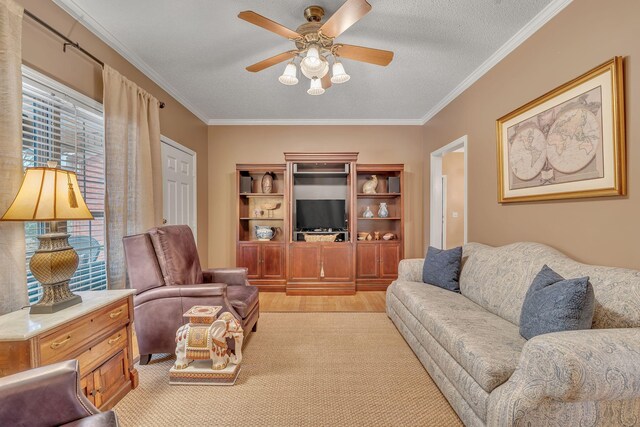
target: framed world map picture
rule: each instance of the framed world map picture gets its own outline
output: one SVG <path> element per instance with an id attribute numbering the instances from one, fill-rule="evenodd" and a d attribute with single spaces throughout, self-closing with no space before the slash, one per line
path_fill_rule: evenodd
<path id="1" fill-rule="evenodd" d="M 499 203 L 622 195 L 626 195 L 626 171 L 624 125 L 623 63 L 622 57 L 615 57 L 609 61 L 508 114 L 497 121 L 499 193 Z"/>

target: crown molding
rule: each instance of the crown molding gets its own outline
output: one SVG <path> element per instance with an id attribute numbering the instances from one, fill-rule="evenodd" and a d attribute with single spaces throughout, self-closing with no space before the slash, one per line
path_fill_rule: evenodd
<path id="1" fill-rule="evenodd" d="M 484 75 L 549 21 L 574 0 L 553 0 L 532 19 L 476 69 L 430 110 L 420 120 L 422 124 L 426 124 L 433 117 Z"/>
<path id="2" fill-rule="evenodd" d="M 522 28 L 432 108 L 422 118 L 412 119 L 277 119 L 272 120 L 236 119 L 210 119 L 181 94 L 145 62 L 125 46 L 114 36 L 72 0 L 52 0 L 56 4 L 117 52 L 196 116 L 203 122 L 212 126 L 269 125 L 386 125 L 411 126 L 420 126 L 426 123 L 490 70 L 573 1 L 574 0 L 553 0 Z"/>
<path id="3" fill-rule="evenodd" d="M 90 31 L 118 53 L 181 104 L 206 124 L 208 120 L 205 114 L 196 107 L 175 88 L 163 78 L 144 61 L 125 46 L 112 34 L 72 0 L 53 0 L 54 3 L 61 8 L 84 26 Z"/>
<path id="4" fill-rule="evenodd" d="M 303 119 L 277 120 L 229 119 L 210 119 L 207 123 L 211 126 L 242 126 L 253 125 L 257 126 L 264 125 L 272 125 L 291 126 L 302 125 L 307 126 L 312 125 L 316 125 L 331 126 L 329 125 L 344 126 L 361 125 L 366 126 L 381 125 L 394 126 L 420 126 L 424 124 L 421 119 Z"/>

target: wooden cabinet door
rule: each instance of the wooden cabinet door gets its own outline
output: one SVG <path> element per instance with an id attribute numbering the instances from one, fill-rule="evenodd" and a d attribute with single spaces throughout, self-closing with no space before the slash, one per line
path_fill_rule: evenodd
<path id="1" fill-rule="evenodd" d="M 239 267 L 244 267 L 248 269 L 247 279 L 258 279 L 261 277 L 260 260 L 260 243 L 252 243 L 248 244 L 242 243 L 238 247 L 238 251 L 236 265 Z"/>
<path id="2" fill-rule="evenodd" d="M 128 362 L 125 349 L 114 356 L 94 371 L 95 404 L 99 408 L 105 404 L 119 392 L 123 386 L 127 384 L 129 371 L 128 366 Z"/>
<path id="3" fill-rule="evenodd" d="M 379 252 L 380 244 L 358 244 L 356 251 L 356 269 L 358 278 L 369 279 L 374 279 L 378 278 L 379 270 Z"/>
<path id="4" fill-rule="evenodd" d="M 321 271 L 320 275 L 322 280 L 331 281 L 352 281 L 352 273 L 353 261 L 351 255 L 351 246 L 344 244 L 334 244 L 330 245 L 322 245 Z"/>
<path id="5" fill-rule="evenodd" d="M 80 383 L 80 388 L 82 392 L 87 398 L 91 403 L 95 405 L 95 400 L 94 396 L 95 392 L 94 383 L 94 376 L 92 372 L 81 378 Z"/>
<path id="6" fill-rule="evenodd" d="M 388 243 L 380 244 L 380 278 L 391 279 L 396 279 L 398 274 L 398 266 L 400 259 L 400 244 Z"/>
<path id="7" fill-rule="evenodd" d="M 283 244 L 261 244 L 261 256 L 260 260 L 263 279 L 283 279 L 285 276 L 285 248 Z"/>
<path id="8" fill-rule="evenodd" d="M 320 277 L 320 265 L 321 247 L 318 245 L 301 245 L 293 244 L 290 248 L 290 264 L 291 275 L 290 279 L 299 281 L 318 280 Z"/>

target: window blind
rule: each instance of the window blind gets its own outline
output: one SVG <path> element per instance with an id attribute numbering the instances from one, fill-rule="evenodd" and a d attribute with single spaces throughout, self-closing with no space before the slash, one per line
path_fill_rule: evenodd
<path id="1" fill-rule="evenodd" d="M 23 167 L 46 166 L 48 161 L 53 160 L 63 169 L 75 171 L 82 194 L 95 219 L 91 221 L 69 221 L 60 223 L 70 236 L 69 241 L 79 255 L 78 269 L 70 281 L 70 288 L 75 291 L 107 289 L 104 243 L 105 239 L 104 199 L 105 193 L 104 122 L 102 105 L 87 97 L 26 67 L 23 67 L 22 102 L 23 136 Z M 26 242 L 27 285 L 30 304 L 37 302 L 42 294 L 42 288 L 31 274 L 28 265 L 31 257 L 39 244 L 37 236 L 47 231 L 48 223 L 26 222 L 25 226 Z"/>

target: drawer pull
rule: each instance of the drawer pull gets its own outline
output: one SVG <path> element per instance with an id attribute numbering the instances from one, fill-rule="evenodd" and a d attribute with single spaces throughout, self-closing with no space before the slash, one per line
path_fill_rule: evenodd
<path id="1" fill-rule="evenodd" d="M 110 318 L 112 319 L 116 318 L 122 314 L 123 313 L 123 309 L 122 308 L 117 311 L 111 312 L 109 315 Z"/>
<path id="2" fill-rule="evenodd" d="M 64 340 L 56 342 L 57 341 L 55 341 L 50 344 L 50 348 L 55 350 L 64 345 L 69 341 L 71 340 L 71 335 L 68 335 Z"/>
<path id="3" fill-rule="evenodd" d="M 108 340 L 108 344 L 111 345 L 112 345 L 117 342 L 122 338 L 122 334 L 118 334 L 117 336 Z"/>

